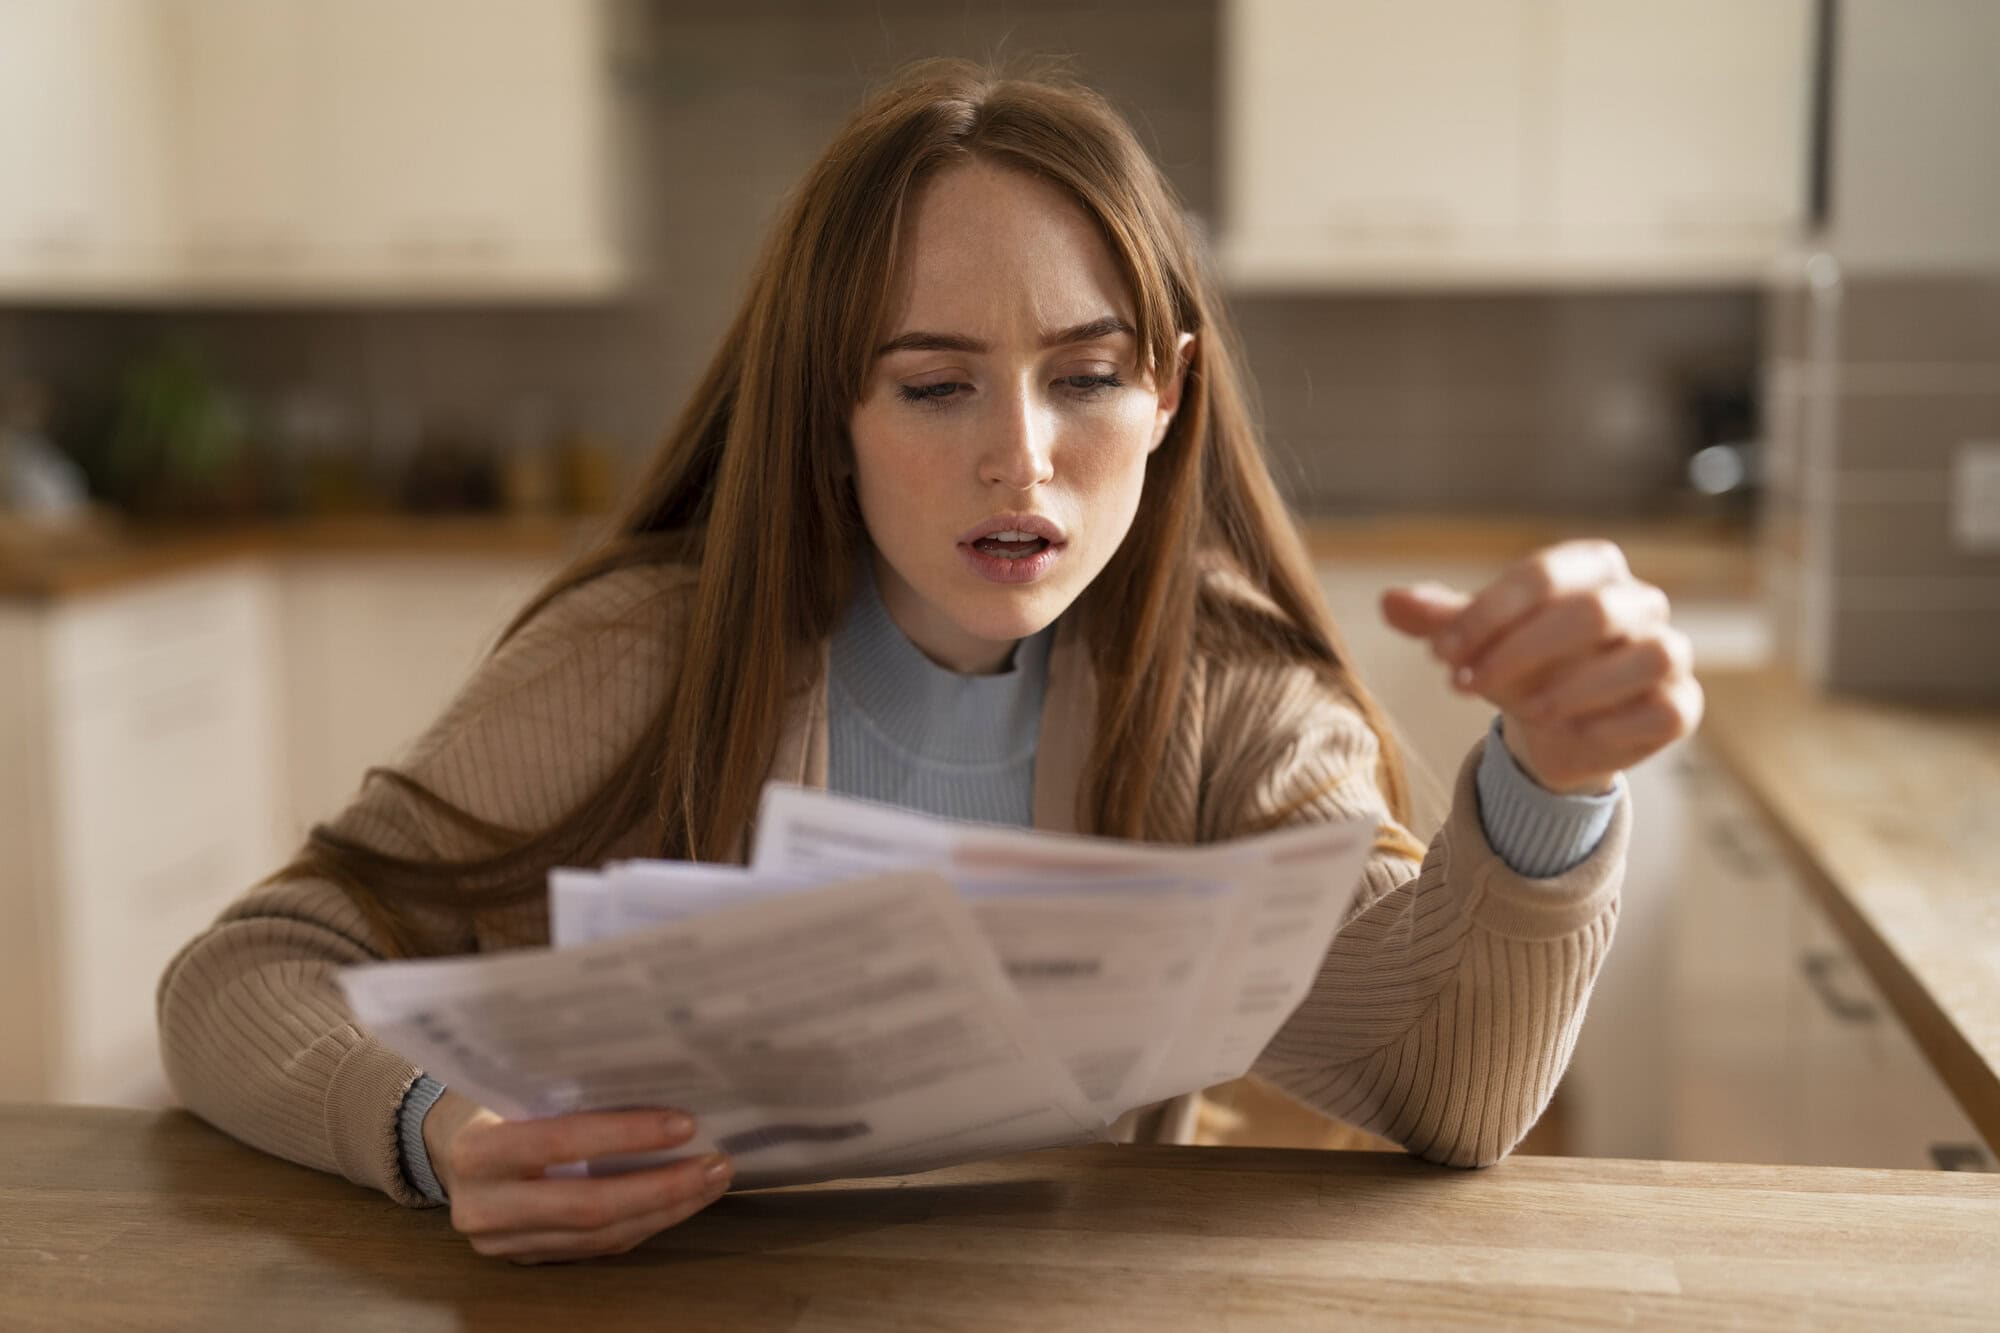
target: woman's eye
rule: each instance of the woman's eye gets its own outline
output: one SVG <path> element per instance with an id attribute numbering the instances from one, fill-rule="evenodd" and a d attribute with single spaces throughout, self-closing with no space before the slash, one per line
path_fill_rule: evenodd
<path id="1" fill-rule="evenodd" d="M 1065 386 L 1083 396 L 1092 396 L 1103 390 L 1118 387 L 1123 383 L 1119 375 L 1114 372 L 1102 374 L 1084 374 L 1065 376 L 1062 381 Z"/>
<path id="2" fill-rule="evenodd" d="M 912 404 L 943 408 L 962 397 L 960 390 L 969 390 L 971 386 L 962 382 L 951 381 L 924 385 L 897 385 L 897 393 L 901 400 Z M 1090 398 L 1123 385 L 1124 381 L 1116 372 L 1091 374 L 1079 374 L 1060 377 L 1054 383 L 1063 390 L 1076 398 Z"/>
<path id="3" fill-rule="evenodd" d="M 899 396 L 906 402 L 942 406 L 955 396 L 957 390 L 966 386 L 957 382 L 944 382 L 935 384 L 916 386 L 898 385 Z"/>

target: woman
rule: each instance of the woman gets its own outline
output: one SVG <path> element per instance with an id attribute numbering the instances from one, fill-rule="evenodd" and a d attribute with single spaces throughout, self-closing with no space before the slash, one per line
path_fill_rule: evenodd
<path id="1" fill-rule="evenodd" d="M 1617 772 L 1692 728 L 1701 698 L 1659 592 L 1632 579 L 1614 547 L 1590 542 L 1545 550 L 1472 597 L 1432 587 L 1390 592 L 1384 611 L 1502 714 L 1461 771 L 1449 820 L 1426 852 L 1406 833 L 1402 774 L 1373 703 L 1345 662 L 1298 537 L 1270 481 L 1244 401 L 1232 334 L 1169 190 L 1122 121 L 1096 95 L 1068 85 L 1000 80 L 946 61 L 919 66 L 861 110 L 812 169 L 771 237 L 742 310 L 607 545 L 536 598 L 452 706 L 393 771 L 379 770 L 288 870 L 243 897 L 171 964 L 159 989 L 163 1057 L 186 1105 L 245 1142 L 418 1203 L 444 1201 L 479 1251 L 526 1261 L 619 1252 L 704 1206 L 728 1187 L 730 1163 L 704 1159 L 609 1179 L 544 1178 L 546 1165 L 683 1142 L 687 1118 L 665 1109 L 505 1122 L 437 1084 L 355 1028 L 332 979 L 344 963 L 546 944 L 545 871 L 632 855 L 735 859 L 766 779 L 800 781 L 961 817 L 1170 842 L 1207 842 L 1294 822 L 1368 814 L 1380 829 L 1363 892 L 1311 995 L 1258 1060 L 1257 1071 L 1302 1101 L 1450 1164 L 1495 1162 L 1534 1124 L 1567 1062 L 1615 917 L 1629 815 Z"/>

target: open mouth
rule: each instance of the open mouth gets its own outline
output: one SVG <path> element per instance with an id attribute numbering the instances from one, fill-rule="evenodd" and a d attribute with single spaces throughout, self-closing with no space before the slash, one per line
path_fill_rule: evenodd
<path id="1" fill-rule="evenodd" d="M 1033 584 L 1048 576 L 1062 558 L 1068 535 L 1058 523 L 1047 515 L 1027 511 L 994 515 L 961 536 L 958 548 L 971 573 L 991 583 L 1010 585 Z"/>
<path id="2" fill-rule="evenodd" d="M 1018 531 L 1005 531 L 980 538 L 971 544 L 974 549 L 985 555 L 1012 560 L 1027 559 L 1049 548 L 1051 544 L 1047 539 Z"/>

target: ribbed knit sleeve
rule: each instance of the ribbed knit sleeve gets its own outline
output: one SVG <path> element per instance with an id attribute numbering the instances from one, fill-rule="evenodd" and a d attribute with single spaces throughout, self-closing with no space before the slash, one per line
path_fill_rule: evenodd
<path id="1" fill-rule="evenodd" d="M 1428 1160 L 1465 1167 L 1489 1165 L 1509 1153 L 1545 1110 L 1572 1054 L 1591 989 L 1613 937 L 1631 819 L 1629 798 L 1621 797 L 1609 827 L 1588 857 L 1554 878 L 1528 879 L 1511 869 L 1490 847 L 1482 826 L 1475 783 L 1485 739 L 1472 749 L 1458 775 L 1450 814 L 1420 863 L 1397 847 L 1416 845 L 1390 817 L 1375 777 L 1379 743 L 1351 704 L 1303 670 L 1269 669 L 1209 692 L 1210 736 L 1263 735 L 1260 744 L 1239 744 L 1210 770 L 1208 823 L 1245 828 L 1366 814 L 1382 830 L 1355 907 L 1331 947 L 1312 991 L 1259 1058 L 1254 1071 L 1309 1106 L 1393 1140 Z"/>
<path id="2" fill-rule="evenodd" d="M 410 1207 L 428 1202 L 403 1175 L 398 1114 L 420 1071 L 357 1028 L 334 979 L 340 966 L 392 957 L 396 948 L 345 891 L 323 880 L 301 877 L 248 890 L 172 960 L 158 985 L 157 1007 L 163 1063 L 181 1102 L 219 1128 L 256 1148 L 382 1190 Z M 627 751 L 662 690 L 678 572 L 641 568 L 604 576 L 561 595 L 483 663 L 440 720 L 399 760 L 397 768 L 480 819 L 514 829 L 544 828 L 589 792 Z M 370 781 L 333 823 L 340 831 L 386 853 L 430 859 L 453 859 L 486 850 L 475 837 L 407 796 L 394 783 Z M 479 946 L 470 913 L 408 908 L 415 954 L 468 953 Z"/>

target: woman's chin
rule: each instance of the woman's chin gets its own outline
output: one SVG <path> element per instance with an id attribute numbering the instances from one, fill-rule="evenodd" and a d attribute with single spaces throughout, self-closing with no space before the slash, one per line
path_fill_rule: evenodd
<path id="1" fill-rule="evenodd" d="M 1018 586 L 1003 590 L 982 589 L 979 596 L 963 600 L 951 618 L 960 631 L 971 638 L 992 644 L 1009 643 L 1038 634 L 1055 620 L 1067 606 L 1069 600 L 1053 588 Z"/>

